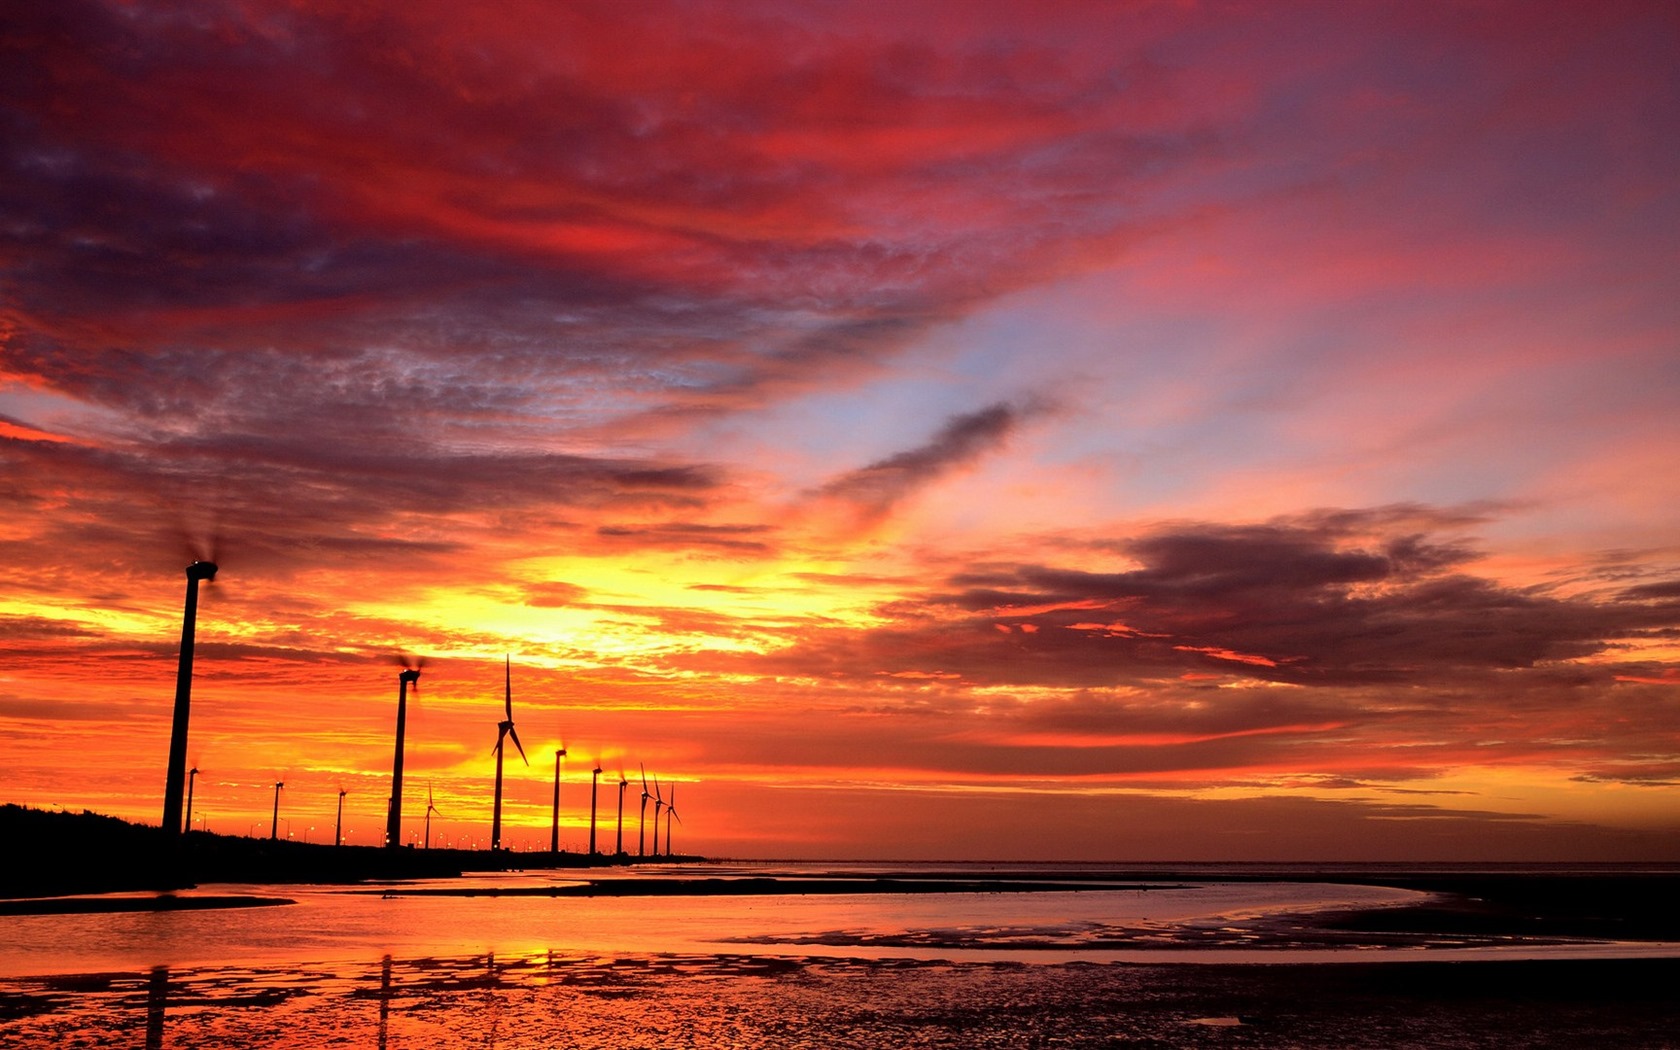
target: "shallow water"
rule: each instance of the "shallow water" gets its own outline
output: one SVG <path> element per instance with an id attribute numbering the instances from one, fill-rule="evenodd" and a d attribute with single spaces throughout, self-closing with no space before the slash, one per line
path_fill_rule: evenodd
<path id="1" fill-rule="evenodd" d="M 379 888 L 205 886 L 198 894 L 284 896 L 296 904 L 259 908 L 8 917 L 0 944 L 0 1046 L 452 1046 L 705 1047 L 1271 1045 L 1286 1030 L 1288 1045 L 1561 1045 L 1572 1030 L 1621 1031 L 1627 1039 L 1599 1045 L 1650 1045 L 1644 999 L 1614 1014 L 1590 998 L 1576 1012 L 1536 1030 L 1507 1015 L 1509 997 L 1413 1022 L 1418 1038 L 1374 1022 L 1404 1004 L 1361 989 L 1302 1007 L 1301 988 L 1364 971 L 1361 961 L 1674 956 L 1680 946 L 1329 934 L 1312 923 L 1314 913 L 1400 905 L 1424 896 L 1404 889 L 1297 882 L 1114 883 L 1081 891 L 740 896 L 430 896 L 423 891 L 538 889 L 577 881 L 574 872 L 482 876 Z M 709 868 L 667 873 L 711 878 L 764 874 L 761 868 Z M 1355 964 L 1335 967 L 1288 965 L 1316 960 Z M 1555 995 L 1538 1002 L 1555 1013 Z"/>
<path id="2" fill-rule="evenodd" d="M 1231 884 L 1023 893 L 578 897 L 424 896 L 413 891 L 537 887 L 576 880 L 548 876 L 505 875 L 390 886 L 385 896 L 359 889 L 300 886 L 204 886 L 197 893 L 289 898 L 297 903 L 281 907 L 9 917 L 8 936 L 0 949 L 0 976 L 242 963 L 301 964 L 392 955 L 400 958 L 494 954 L 711 952 L 804 955 L 820 944 L 827 954 L 872 957 L 1065 960 L 1087 956 L 1108 931 L 1129 930 L 1145 949 L 1151 940 L 1166 946 L 1194 931 L 1228 948 L 1261 939 L 1256 925 L 1281 914 L 1404 903 L 1423 895 L 1387 888 L 1286 883 Z"/>

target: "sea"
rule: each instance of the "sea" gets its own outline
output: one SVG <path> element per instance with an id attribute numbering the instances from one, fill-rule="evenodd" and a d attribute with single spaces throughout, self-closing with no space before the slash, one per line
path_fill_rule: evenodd
<path id="1" fill-rule="evenodd" d="M 444 880 L 348 886 L 207 885 L 178 895 L 289 901 L 265 906 L 5 916 L 0 941 L 0 1047 L 376 1046 L 381 1047 L 966 1047 L 1554 1045 L 1591 1031 L 1596 1046 L 1676 1046 L 1662 987 L 1680 971 L 1680 943 L 1473 935 L 1451 930 L 1405 937 L 1325 931 L 1321 917 L 1417 904 L 1430 896 L 1415 890 L 1314 880 L 1312 871 L 1175 867 L 1114 878 L 1068 865 L 1052 873 L 1078 889 L 1036 889 L 1047 866 L 752 863 L 479 874 Z M 832 893 L 833 879 L 868 881 L 985 882 L 983 891 Z M 557 895 L 599 881 L 635 877 L 685 886 L 704 879 L 711 892 Z"/>

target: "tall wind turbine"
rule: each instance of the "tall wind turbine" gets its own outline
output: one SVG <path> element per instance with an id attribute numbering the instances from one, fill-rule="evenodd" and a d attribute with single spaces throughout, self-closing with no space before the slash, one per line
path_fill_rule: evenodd
<path id="1" fill-rule="evenodd" d="M 271 841 L 277 840 L 278 810 L 278 803 L 281 791 L 284 786 L 283 781 L 277 781 L 275 785 L 273 811 L 271 819 Z"/>
<path id="2" fill-rule="evenodd" d="M 342 844 L 342 816 L 344 800 L 347 791 L 341 787 L 338 794 L 338 798 L 337 817 L 335 827 L 335 840 L 334 845 L 338 846 Z"/>
<path id="3" fill-rule="evenodd" d="M 437 810 L 433 803 L 432 786 L 428 782 L 428 803 L 425 816 L 425 849 L 429 850 L 430 846 L 430 823 L 432 814 L 435 812 L 441 816 L 441 811 Z"/>
<path id="4" fill-rule="evenodd" d="M 195 783 L 199 770 L 196 765 L 188 771 L 188 782 L 184 832 L 191 832 L 192 809 Z"/>
<path id="5" fill-rule="evenodd" d="M 200 581 L 213 580 L 219 567 L 212 561 L 195 560 L 186 567 L 186 593 L 173 715 L 173 724 L 167 770 L 162 825 L 165 835 L 172 839 L 180 835 L 182 830 L 182 794 L 186 779 L 188 726 L 190 711 L 190 696 L 199 585 Z"/>
<path id="6" fill-rule="evenodd" d="M 618 795 L 617 818 L 617 828 L 615 858 L 624 856 L 623 841 L 623 823 L 624 793 L 628 783 L 621 768 Z"/>
<path id="7" fill-rule="evenodd" d="M 638 857 L 645 857 L 645 829 L 647 804 L 653 796 L 649 793 L 644 764 L 639 763 L 641 774 L 641 812 L 638 833 Z"/>
<path id="8" fill-rule="evenodd" d="M 669 800 L 667 804 L 666 817 L 666 857 L 674 856 L 672 845 L 673 838 L 672 819 L 680 823 L 681 818 L 674 804 L 675 792 L 675 783 L 673 783 Z"/>
<path id="9" fill-rule="evenodd" d="M 598 759 L 592 772 L 592 787 L 588 852 L 591 857 L 597 854 L 596 845 L 596 828 L 598 783 L 602 769 Z"/>
<path id="10" fill-rule="evenodd" d="M 399 704 L 397 709 L 395 751 L 393 769 L 391 799 L 389 807 L 385 843 L 386 847 L 395 848 L 401 846 L 401 820 L 403 785 L 404 746 L 407 696 L 411 684 L 418 695 L 418 681 L 424 661 L 415 661 L 411 664 L 405 655 L 401 659 L 405 669 L 399 673 Z"/>
<path id="11" fill-rule="evenodd" d="M 556 764 L 553 791 L 553 798 L 551 832 L 551 853 L 559 853 L 559 827 L 560 785 L 562 769 L 562 759 L 567 755 L 567 751 L 562 740 L 562 745 L 555 753 Z"/>
<path id="12" fill-rule="evenodd" d="M 659 855 L 659 835 L 660 813 L 661 809 L 665 804 L 656 774 L 654 780 L 655 796 L 654 794 L 655 817 L 653 824 L 653 855 L 656 859 Z"/>
<path id="13" fill-rule="evenodd" d="M 506 718 L 498 724 L 498 738 L 493 750 L 496 756 L 496 769 L 491 850 L 495 851 L 500 848 L 501 816 L 503 789 L 503 770 L 504 742 L 510 735 L 525 764 L 529 764 L 514 728 L 511 703 L 511 658 L 507 657 L 505 665 L 505 692 Z"/>

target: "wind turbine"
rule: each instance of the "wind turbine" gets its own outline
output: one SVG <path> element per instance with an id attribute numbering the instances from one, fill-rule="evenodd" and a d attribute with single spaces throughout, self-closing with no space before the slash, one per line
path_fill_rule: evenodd
<path id="1" fill-rule="evenodd" d="M 641 812 L 638 833 L 638 857 L 645 857 L 645 838 L 646 810 L 648 801 L 653 797 L 648 790 L 644 763 L 639 763 L 642 787 L 641 796 Z"/>
<path id="2" fill-rule="evenodd" d="M 407 697 L 409 686 L 413 685 L 416 695 L 418 694 L 418 679 L 425 661 L 417 659 L 411 663 L 407 655 L 399 659 L 405 669 L 399 673 L 399 704 L 397 709 L 395 751 L 393 766 L 391 801 L 389 806 L 385 843 L 386 847 L 395 848 L 401 846 L 401 814 L 402 808 L 404 748 Z"/>
<path id="3" fill-rule="evenodd" d="M 665 805 L 659 785 L 657 774 L 654 779 L 655 796 L 654 794 L 655 817 L 653 824 L 653 855 L 656 859 L 659 855 L 659 834 L 660 810 Z"/>
<path id="4" fill-rule="evenodd" d="M 277 781 L 275 784 L 273 812 L 271 819 L 271 841 L 277 840 L 278 810 L 278 803 L 281 791 L 284 786 L 283 781 Z"/>
<path id="5" fill-rule="evenodd" d="M 602 769 L 598 759 L 592 773 L 591 811 L 590 816 L 589 855 L 592 857 L 596 855 L 596 826 L 598 782 Z"/>
<path id="6" fill-rule="evenodd" d="M 441 816 L 441 811 L 438 810 L 433 803 L 432 786 L 428 781 L 428 804 L 425 816 L 425 849 L 429 850 L 430 846 L 430 822 L 432 814 L 435 812 Z"/>
<path id="7" fill-rule="evenodd" d="M 338 794 L 338 799 L 337 818 L 335 826 L 335 846 L 342 845 L 342 816 L 344 800 L 347 791 L 341 787 Z"/>
<path id="8" fill-rule="evenodd" d="M 511 703 L 511 658 L 507 656 L 505 664 L 505 694 L 506 718 L 498 724 L 498 739 L 493 749 L 496 756 L 496 770 L 491 847 L 492 853 L 500 848 L 501 816 L 503 789 L 503 771 L 504 741 L 510 735 L 523 760 L 529 764 L 514 728 Z"/>
<path id="9" fill-rule="evenodd" d="M 171 739 L 167 770 L 163 813 L 161 823 L 165 835 L 173 840 L 182 833 L 182 792 L 186 778 L 188 729 L 199 581 L 214 580 L 218 567 L 213 561 L 195 560 L 185 569 L 187 580 Z"/>
<path id="10" fill-rule="evenodd" d="M 191 828 L 193 799 L 195 782 L 199 771 L 195 764 L 188 772 L 188 782 L 184 832 L 190 832 Z"/>
<path id="11" fill-rule="evenodd" d="M 675 789 L 675 783 L 672 784 L 671 797 L 667 804 L 666 831 L 666 857 L 674 856 L 672 847 L 673 831 L 671 822 L 673 818 L 680 823 L 681 818 L 674 805 Z"/>
<path id="12" fill-rule="evenodd" d="M 556 765 L 553 792 L 553 800 L 551 834 L 551 853 L 559 853 L 559 824 L 560 786 L 562 767 L 562 759 L 568 754 L 562 739 L 562 745 L 555 753 Z"/>
<path id="13" fill-rule="evenodd" d="M 621 768 L 618 796 L 617 819 L 617 828 L 615 857 L 620 857 L 624 855 L 623 844 L 623 821 L 624 793 L 628 783 Z"/>

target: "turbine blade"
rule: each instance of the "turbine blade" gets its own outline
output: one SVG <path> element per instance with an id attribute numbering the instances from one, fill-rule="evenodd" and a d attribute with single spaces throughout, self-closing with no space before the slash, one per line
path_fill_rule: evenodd
<path id="1" fill-rule="evenodd" d="M 645 764 L 639 762 L 639 766 L 641 771 L 641 781 L 644 795 L 647 795 L 647 777 L 645 769 Z"/>
<path id="2" fill-rule="evenodd" d="M 526 757 L 516 731 L 510 723 L 508 731 L 508 734 L 512 739 L 518 749 L 520 754 L 526 765 L 530 765 Z"/>
<path id="3" fill-rule="evenodd" d="M 512 717 L 511 702 L 511 656 L 505 657 L 505 693 L 506 717 L 511 721 Z"/>

